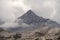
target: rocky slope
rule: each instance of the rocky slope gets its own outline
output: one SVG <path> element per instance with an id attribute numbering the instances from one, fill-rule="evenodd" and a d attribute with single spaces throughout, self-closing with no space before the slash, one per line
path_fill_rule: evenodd
<path id="1" fill-rule="evenodd" d="M 60 40 L 60 28 L 54 27 L 56 28 L 46 27 L 41 27 L 43 28 L 35 29 L 36 30 L 26 32 L 20 33 L 19 32 L 15 33 L 10 32 L 6 31 L 1 31 L 0 34 L 0 40 Z"/>

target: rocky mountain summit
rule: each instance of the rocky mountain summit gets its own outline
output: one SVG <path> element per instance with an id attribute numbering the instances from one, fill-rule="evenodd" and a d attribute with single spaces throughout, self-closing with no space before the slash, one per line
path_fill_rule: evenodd
<path id="1" fill-rule="evenodd" d="M 24 23 L 29 24 L 39 24 L 43 22 L 47 22 L 45 21 L 47 20 L 42 17 L 37 16 L 32 10 L 30 10 L 25 13 L 25 14 L 18 18 L 18 19 L 22 19 Z"/>
<path id="2" fill-rule="evenodd" d="M 22 19 L 24 23 L 28 24 L 32 24 L 45 22 L 47 21 L 42 17 L 37 16 L 33 11 L 29 10 L 29 11 L 17 19 Z"/>

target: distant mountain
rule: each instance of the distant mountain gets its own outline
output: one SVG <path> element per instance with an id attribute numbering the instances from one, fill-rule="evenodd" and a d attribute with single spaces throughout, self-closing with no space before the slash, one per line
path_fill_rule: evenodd
<path id="1" fill-rule="evenodd" d="M 60 23 L 59 25 L 56 21 L 49 20 L 51 19 L 46 19 L 42 17 L 38 16 L 31 10 L 28 11 L 23 15 L 22 16 L 17 18 L 18 23 L 17 21 L 17 23 L 20 25 L 22 25 L 22 26 L 15 28 L 11 28 L 8 30 L 18 31 L 25 30 L 23 31 L 33 30 L 38 28 L 47 26 L 50 27 L 60 27 Z M 26 27 L 25 23 L 26 25 L 27 23 L 28 27 Z"/>
<path id="2" fill-rule="evenodd" d="M 18 19 L 22 19 L 23 21 L 23 23 L 29 24 L 40 25 L 40 24 L 43 25 L 45 24 L 51 26 L 60 26 L 56 21 L 53 21 L 49 19 L 46 19 L 42 17 L 38 16 L 31 10 L 30 10 L 25 13 L 25 14 L 18 18 Z"/>
<path id="3" fill-rule="evenodd" d="M 29 11 L 17 19 L 22 19 L 24 23 L 29 24 L 36 24 L 34 25 L 42 23 L 48 21 L 42 17 L 37 16 L 33 11 L 29 10 Z"/>

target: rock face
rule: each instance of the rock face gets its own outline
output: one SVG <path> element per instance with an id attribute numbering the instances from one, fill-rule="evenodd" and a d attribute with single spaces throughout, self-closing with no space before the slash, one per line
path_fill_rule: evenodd
<path id="1" fill-rule="evenodd" d="M 55 28 L 46 27 L 47 28 L 43 27 L 38 30 L 38 29 L 25 34 L 26 36 L 25 36 L 25 40 L 60 40 L 60 32 L 59 31 L 60 31 L 60 28 L 55 27 Z M 43 30 L 45 30 L 44 32 Z M 57 36 L 56 34 L 58 34 Z M 44 29 L 45 28 L 45 29 Z M 50 28 L 50 29 L 49 28 Z M 53 30 L 52 30 L 53 29 Z M 53 32 L 54 31 L 54 32 Z M 56 32 L 57 31 L 57 32 Z M 50 33 L 49 33 L 50 32 Z M 27 35 L 26 34 L 27 34 Z"/>
<path id="2" fill-rule="evenodd" d="M 16 40 L 21 38 L 22 37 L 21 33 L 13 33 L 6 30 L 3 30 L 4 31 L 0 31 L 0 40 Z M 1 30 L 3 29 L 0 29 Z"/>
<path id="3" fill-rule="evenodd" d="M 14 33 L 6 31 L 1 31 L 0 34 L 0 40 L 60 40 L 60 28 L 54 27 L 56 28 L 45 27 L 44 27 L 31 31 L 29 31 L 25 33 L 24 32 L 22 33 L 16 32 L 18 33 Z"/>

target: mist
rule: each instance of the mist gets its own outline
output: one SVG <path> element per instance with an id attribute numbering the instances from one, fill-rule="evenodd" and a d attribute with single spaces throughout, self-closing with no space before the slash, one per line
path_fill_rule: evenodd
<path id="1" fill-rule="evenodd" d="M 7 27 L 6 26 L 9 27 L 12 25 L 13 25 L 17 24 L 18 26 L 18 24 L 14 22 L 17 18 L 21 16 L 29 10 L 31 9 L 32 10 L 37 14 L 35 15 L 41 16 L 45 18 L 49 18 L 50 19 L 58 22 L 59 23 L 60 23 L 59 19 L 60 21 L 60 14 L 59 16 L 60 10 L 60 0 L 0 0 L 0 20 L 1 18 L 4 22 L 2 25 L 3 27 Z M 24 25 L 25 25 L 25 24 L 24 23 Z M 3 26 L 3 25 L 4 25 L 5 26 Z M 9 26 L 7 26 L 7 25 L 8 25 Z"/>

